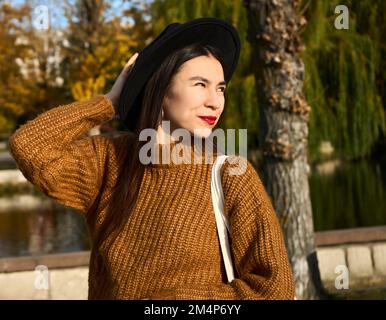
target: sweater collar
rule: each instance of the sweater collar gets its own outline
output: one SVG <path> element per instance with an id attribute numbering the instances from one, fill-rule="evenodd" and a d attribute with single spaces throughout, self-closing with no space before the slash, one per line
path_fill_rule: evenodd
<path id="1" fill-rule="evenodd" d="M 152 152 L 155 151 L 155 155 L 149 164 L 150 167 L 157 168 L 176 168 L 184 165 L 205 164 L 212 164 L 217 156 L 218 151 L 216 146 L 211 140 L 203 138 L 194 138 L 192 135 L 190 141 L 180 140 L 182 141 L 175 141 L 165 144 L 154 143 L 152 146 Z"/>

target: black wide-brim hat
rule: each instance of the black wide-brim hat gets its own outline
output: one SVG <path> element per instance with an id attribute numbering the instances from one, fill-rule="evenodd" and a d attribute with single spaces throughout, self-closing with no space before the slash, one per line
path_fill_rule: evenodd
<path id="1" fill-rule="evenodd" d="M 170 24 L 147 46 L 140 52 L 131 71 L 126 80 L 120 96 L 118 108 L 119 112 L 120 120 L 128 130 L 133 131 L 138 120 L 140 111 L 142 105 L 143 91 L 148 80 L 161 64 L 168 55 L 177 50 L 188 45 L 199 42 L 203 44 L 208 44 L 219 49 L 221 53 L 224 64 L 223 68 L 224 72 L 225 81 L 229 82 L 236 68 L 240 53 L 240 40 L 237 30 L 229 23 L 223 20 L 212 17 L 205 17 L 192 20 L 185 23 L 174 23 Z"/>

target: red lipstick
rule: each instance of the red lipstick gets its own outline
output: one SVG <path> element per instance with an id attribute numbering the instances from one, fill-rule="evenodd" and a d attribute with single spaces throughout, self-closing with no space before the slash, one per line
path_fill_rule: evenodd
<path id="1" fill-rule="evenodd" d="M 217 117 L 213 116 L 199 116 L 200 118 L 209 124 L 212 125 L 216 122 Z"/>

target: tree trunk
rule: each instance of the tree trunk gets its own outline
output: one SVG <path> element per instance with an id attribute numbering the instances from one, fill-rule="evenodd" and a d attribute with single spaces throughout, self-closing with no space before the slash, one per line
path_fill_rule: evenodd
<path id="1" fill-rule="evenodd" d="M 303 49 L 299 34 L 299 28 L 305 24 L 305 19 L 299 15 L 296 9 L 298 1 L 290 0 L 245 0 L 244 4 L 247 10 L 248 18 L 248 40 L 252 47 L 253 64 L 257 88 L 257 92 L 260 109 L 260 135 L 259 140 L 263 153 L 263 181 L 274 206 L 284 232 L 288 253 L 295 279 L 297 299 L 318 299 L 323 293 L 315 251 L 313 221 L 308 180 L 309 167 L 307 159 L 308 123 L 310 108 L 306 101 L 302 92 L 304 76 L 304 66 L 299 54 Z"/>

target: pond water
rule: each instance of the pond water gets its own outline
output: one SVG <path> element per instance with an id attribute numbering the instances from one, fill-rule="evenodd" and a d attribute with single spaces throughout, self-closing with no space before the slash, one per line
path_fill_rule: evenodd
<path id="1" fill-rule="evenodd" d="M 368 161 L 362 161 L 353 163 L 340 165 L 328 164 L 323 167 L 314 168 L 309 180 L 314 218 L 315 231 L 386 225 L 386 165 L 385 161 L 372 162 Z M 85 221 L 81 215 L 71 209 L 55 205 L 52 210 L 38 210 L 30 212 L 16 212 L 0 213 L 0 257 L 35 255 L 86 250 L 90 249 L 89 237 Z"/>
<path id="2" fill-rule="evenodd" d="M 53 210 L 39 210 L 28 212 L 18 212 L 0 213 L 0 257 L 35 255 L 80 251 L 90 249 L 89 237 L 87 227 L 83 217 L 78 213 L 69 208 L 57 206 L 53 206 Z"/>
<path id="3" fill-rule="evenodd" d="M 338 165 L 333 170 L 326 167 L 322 170 L 315 169 L 309 179 L 315 231 L 319 231 L 363 227 L 377 226 L 386 225 L 386 158 L 378 160 L 366 160 Z"/>

